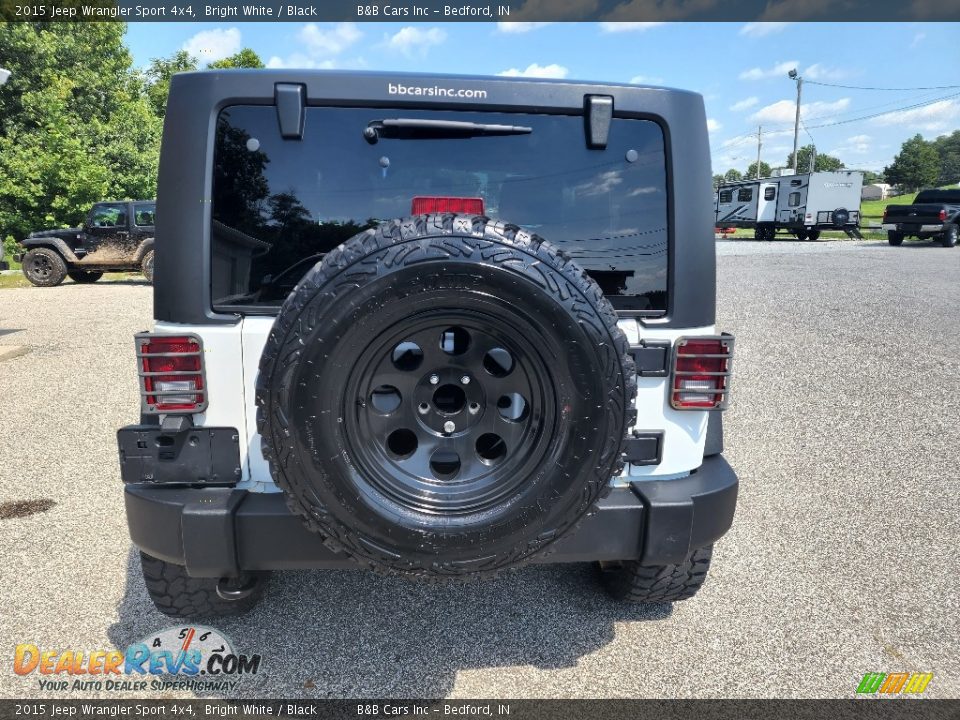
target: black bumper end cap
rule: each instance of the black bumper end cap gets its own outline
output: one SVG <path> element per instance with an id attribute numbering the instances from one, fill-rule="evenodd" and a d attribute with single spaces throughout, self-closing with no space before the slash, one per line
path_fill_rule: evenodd
<path id="1" fill-rule="evenodd" d="M 686 478 L 666 480 L 637 480 L 631 482 L 631 489 L 641 500 L 646 510 L 645 536 L 640 560 L 643 565 L 681 564 L 692 551 L 715 542 L 730 529 L 735 512 L 739 482 L 735 473 L 721 454 L 704 458 L 703 464 Z"/>

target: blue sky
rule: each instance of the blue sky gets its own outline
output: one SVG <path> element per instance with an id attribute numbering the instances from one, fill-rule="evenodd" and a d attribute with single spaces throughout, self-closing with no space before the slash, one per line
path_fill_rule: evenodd
<path id="1" fill-rule="evenodd" d="M 785 73 L 796 66 L 808 82 L 804 84 L 801 146 L 814 140 L 818 150 L 839 156 L 849 167 L 879 170 L 890 162 L 904 140 L 920 132 L 927 140 L 960 128 L 960 89 L 875 91 L 817 85 L 810 81 L 856 86 L 907 88 L 960 85 L 960 52 L 955 25 L 914 23 L 845 24 L 737 23 L 453 23 L 435 24 L 349 23 L 131 23 L 126 37 L 137 66 L 186 48 L 206 63 L 250 46 L 271 66 L 522 75 L 640 83 L 692 89 L 705 95 L 715 171 L 745 167 L 756 159 L 756 126 L 763 125 L 762 159 L 774 166 L 783 165 L 792 147 L 795 86 Z"/>

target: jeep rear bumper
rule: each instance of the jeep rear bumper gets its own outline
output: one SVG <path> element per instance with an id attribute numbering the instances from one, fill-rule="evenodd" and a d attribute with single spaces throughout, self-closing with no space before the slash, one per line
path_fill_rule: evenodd
<path id="1" fill-rule="evenodd" d="M 299 519 L 290 512 L 281 493 L 253 493 L 233 488 L 202 488 L 130 482 L 125 488 L 126 511 L 132 542 L 147 554 L 186 567 L 190 575 L 198 577 L 225 577 L 248 571 L 291 569 L 357 568 L 353 560 L 326 547 L 319 536 L 307 530 Z M 715 542 L 731 527 L 739 485 L 736 475 L 720 454 L 706 458 L 699 469 L 684 479 L 631 482 L 629 487 L 615 488 L 575 533 L 558 541 L 543 562 L 557 563 L 638 559 L 648 565 L 679 563 L 692 550 Z"/>

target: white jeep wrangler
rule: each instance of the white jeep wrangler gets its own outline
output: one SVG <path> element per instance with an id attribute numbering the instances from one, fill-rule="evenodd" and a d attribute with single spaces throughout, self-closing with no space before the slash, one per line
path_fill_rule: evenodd
<path id="1" fill-rule="evenodd" d="M 732 525 L 738 480 L 722 456 L 721 412 L 728 398 L 733 339 L 715 330 L 715 269 L 708 141 L 702 98 L 694 93 L 623 85 L 494 78 L 305 71 L 226 71 L 176 75 L 171 85 L 159 174 L 153 330 L 135 337 L 142 399 L 142 422 L 117 433 L 129 528 L 142 556 L 147 589 L 160 611 L 180 618 L 243 612 L 261 596 L 269 570 L 361 567 L 410 578 L 468 579 L 531 563 L 596 562 L 605 588 L 625 601 L 668 602 L 691 597 L 705 580 L 713 544 Z"/>

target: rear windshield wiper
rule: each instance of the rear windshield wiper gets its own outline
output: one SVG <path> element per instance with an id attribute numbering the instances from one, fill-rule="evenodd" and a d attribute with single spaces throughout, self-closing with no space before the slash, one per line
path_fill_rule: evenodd
<path id="1" fill-rule="evenodd" d="M 373 121 L 363 131 L 364 138 L 373 145 L 381 138 L 406 139 L 432 139 L 465 138 L 487 136 L 519 135 L 532 133 L 532 127 L 444 120 L 412 119 L 399 118 Z"/>

